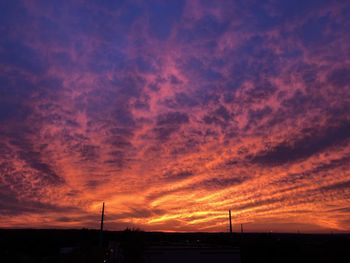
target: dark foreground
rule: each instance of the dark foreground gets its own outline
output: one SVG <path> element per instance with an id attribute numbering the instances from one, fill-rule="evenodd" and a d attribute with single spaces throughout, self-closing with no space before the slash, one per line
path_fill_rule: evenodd
<path id="1" fill-rule="evenodd" d="M 85 262 L 168 262 L 177 262 L 181 263 L 192 262 L 241 262 L 245 263 L 260 262 L 313 262 L 317 263 L 328 262 L 350 262 L 350 235 L 320 235 L 298 234 L 235 234 L 231 236 L 227 233 L 153 233 L 136 231 L 104 232 L 102 246 L 99 232 L 94 230 L 0 230 L 0 262 Z"/>

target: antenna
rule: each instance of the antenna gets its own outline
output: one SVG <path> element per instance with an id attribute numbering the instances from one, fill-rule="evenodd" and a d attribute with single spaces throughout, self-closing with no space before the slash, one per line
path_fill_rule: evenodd
<path id="1" fill-rule="evenodd" d="M 231 214 L 231 210 L 229 210 L 229 223 L 230 229 L 230 233 L 232 233 L 232 223 Z"/>

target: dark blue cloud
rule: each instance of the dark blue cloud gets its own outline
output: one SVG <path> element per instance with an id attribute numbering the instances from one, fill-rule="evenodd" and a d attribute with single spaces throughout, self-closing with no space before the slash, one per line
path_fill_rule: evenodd
<path id="1" fill-rule="evenodd" d="M 157 120 L 156 125 L 153 130 L 157 139 L 163 141 L 168 140 L 171 135 L 176 132 L 180 129 L 182 125 L 189 123 L 189 117 L 186 113 L 178 112 L 168 112 L 170 113 L 161 114 L 157 116 Z"/>
<path id="2" fill-rule="evenodd" d="M 0 123 L 7 124 L 8 124 L 13 120 L 20 121 L 24 121 L 29 115 L 31 111 L 31 108 L 22 105 L 17 102 L 13 102 L 5 101 L 0 100 Z"/>
<path id="3" fill-rule="evenodd" d="M 121 9 L 128 1 L 126 0 L 117 0 L 119 1 L 111 0 L 94 0 L 91 2 L 94 2 L 97 6 L 105 8 L 107 10 L 113 10 L 113 11 Z"/>
<path id="4" fill-rule="evenodd" d="M 179 130 L 179 127 L 177 126 L 168 126 L 164 127 L 157 127 L 153 130 L 155 134 L 157 139 L 161 141 L 164 141 L 168 139 L 171 135 Z"/>
<path id="5" fill-rule="evenodd" d="M 334 70 L 330 72 L 327 78 L 328 82 L 338 88 L 342 88 L 348 86 L 350 86 L 350 68 L 348 67 L 343 67 L 335 69 Z"/>
<path id="6" fill-rule="evenodd" d="M 313 169 L 306 170 L 300 173 L 290 173 L 285 177 L 279 179 L 273 182 L 273 184 L 279 186 L 292 185 L 296 185 L 302 182 L 309 182 L 313 180 L 315 178 L 321 178 L 323 177 L 325 173 L 331 173 L 334 171 L 333 170 L 341 168 L 342 169 L 347 169 L 350 163 L 350 158 L 349 156 L 345 156 L 338 159 L 332 160 L 328 162 L 322 163 L 312 168 Z"/>
<path id="7" fill-rule="evenodd" d="M 42 74 L 47 70 L 48 66 L 47 62 L 43 56 L 40 52 L 18 41 L 8 40 L 10 39 L 6 39 L 0 42 L 2 50 L 0 50 L 0 63 L 3 65 L 10 66 L 14 67 L 19 70 L 23 70 L 35 74 Z"/>
<path id="8" fill-rule="evenodd" d="M 301 29 L 300 36 L 303 42 L 307 45 L 313 45 L 313 49 L 314 45 L 325 44 L 325 41 L 329 41 L 329 37 L 328 39 L 325 34 L 327 27 L 330 23 L 330 18 L 326 16 L 322 17 L 319 17 L 310 19 L 309 21 L 305 22 Z"/>
<path id="9" fill-rule="evenodd" d="M 301 133 L 304 137 L 294 140 L 290 139 L 286 141 L 274 146 L 267 150 L 259 153 L 252 157 L 251 162 L 266 165 L 281 165 L 305 159 L 322 152 L 328 149 L 348 142 L 350 138 L 350 123 L 348 120 L 344 120 L 336 125 L 330 125 L 322 130 L 318 128 L 310 130 L 305 130 Z"/>
<path id="10" fill-rule="evenodd" d="M 98 48 L 93 50 L 89 57 L 88 69 L 92 71 L 94 73 L 102 73 L 110 71 L 111 69 L 120 70 L 124 69 L 127 65 L 127 58 L 125 54 L 115 46 L 111 50 L 111 44 L 109 45 L 102 45 Z M 63 59 L 67 59 L 65 58 L 63 57 Z"/>
<path id="11" fill-rule="evenodd" d="M 164 176 L 165 180 L 172 181 L 182 180 L 190 177 L 194 175 L 193 171 L 185 170 L 183 171 L 178 171 L 180 172 L 175 171 L 171 171 L 164 174 Z"/>
<path id="12" fill-rule="evenodd" d="M 232 119 L 232 115 L 230 113 L 224 106 L 220 106 L 211 113 L 208 114 L 204 116 L 203 121 L 207 124 L 211 124 L 220 125 L 223 127 L 228 126 L 231 119 Z"/>
<path id="13" fill-rule="evenodd" d="M 11 71 L 4 75 L 0 75 L 0 122 L 6 122 L 9 124 L 13 121 L 23 123 L 26 119 L 33 111 L 29 105 L 28 100 L 32 93 L 33 92 L 39 89 L 30 81 L 16 71 Z M 4 126 L 0 128 L 5 128 L 9 126 Z"/>
<path id="14" fill-rule="evenodd" d="M 277 0 L 273 1 L 274 5 L 281 14 L 285 20 L 296 18 L 298 16 L 302 16 L 313 9 L 316 8 L 318 9 L 323 6 L 328 2 L 330 1 L 326 0 L 312 0 L 308 1 L 298 0 Z"/>
<path id="15" fill-rule="evenodd" d="M 174 25 L 180 18 L 182 14 L 185 2 L 183 0 L 175 1 L 169 1 L 165 2 L 157 0 L 152 0 L 147 4 L 149 15 L 150 32 L 156 37 L 162 40 L 168 38 L 172 30 Z"/>
<path id="16" fill-rule="evenodd" d="M 263 199 L 256 201 L 252 202 L 254 201 L 244 204 L 240 205 L 235 207 L 235 209 L 239 210 L 250 209 L 258 207 L 262 207 L 266 205 L 270 205 L 282 202 L 284 201 L 283 198 L 277 197 L 275 198 L 271 198 Z"/>
<path id="17" fill-rule="evenodd" d="M 176 112 L 170 112 L 168 113 L 159 115 L 157 118 L 157 125 L 177 125 L 187 123 L 189 122 L 189 118 L 187 114 L 186 113 Z"/>
<path id="18" fill-rule="evenodd" d="M 6 185 L 0 184 L 0 214 L 8 216 L 14 216 L 33 213 L 39 214 L 51 212 L 59 213 L 82 212 L 79 208 L 71 206 L 58 206 L 42 202 L 32 200 L 28 200 L 18 199 L 17 194 L 13 191 Z"/>
<path id="19" fill-rule="evenodd" d="M 122 25 L 126 27 L 131 25 L 139 18 L 144 14 L 144 10 L 141 7 L 128 3 L 124 8 L 122 13 L 118 20 Z M 115 3 L 119 1 L 113 1 Z"/>
<path id="20" fill-rule="evenodd" d="M 342 182 L 341 182 L 329 185 L 319 188 L 319 191 L 339 191 L 348 190 L 350 187 L 350 181 L 344 181 Z"/>
<path id="21" fill-rule="evenodd" d="M 11 141 L 13 145 L 19 148 L 17 154 L 22 162 L 23 161 L 30 167 L 39 174 L 40 178 L 40 182 L 42 186 L 55 185 L 55 186 L 64 184 L 65 180 L 59 175 L 55 172 L 52 166 L 43 160 L 42 153 L 38 150 L 34 150 L 34 145 L 25 138 L 16 137 Z"/>
<path id="22" fill-rule="evenodd" d="M 264 108 L 256 110 L 253 110 L 249 112 L 249 116 L 250 122 L 252 122 L 259 121 L 266 116 L 268 116 L 272 113 L 272 109 L 268 106 L 265 106 Z"/>
<path id="23" fill-rule="evenodd" d="M 203 181 L 196 187 L 203 187 L 210 190 L 215 189 L 226 188 L 231 186 L 238 185 L 248 180 L 248 177 L 234 177 L 232 178 L 225 178 L 223 179 L 219 178 L 215 178 Z"/>
<path id="24" fill-rule="evenodd" d="M 29 21 L 29 16 L 27 11 L 23 5 L 22 5 L 20 0 L 15 0 L 11 1 L 1 1 L 0 4 L 0 22 L 2 26 L 0 29 L 0 32 L 9 34 L 18 24 L 22 24 Z"/>
<path id="25" fill-rule="evenodd" d="M 203 41 L 200 45 L 204 45 L 208 47 L 213 48 L 217 45 L 214 41 L 210 43 L 215 46 L 210 46 L 210 44 L 205 41 L 212 39 L 213 40 L 221 35 L 227 31 L 229 25 L 229 21 L 225 21 L 223 22 L 219 20 L 213 16 L 205 16 L 200 19 L 193 24 L 190 29 L 184 28 L 178 31 L 177 39 L 182 42 L 187 43 L 191 43 L 195 41 Z"/>

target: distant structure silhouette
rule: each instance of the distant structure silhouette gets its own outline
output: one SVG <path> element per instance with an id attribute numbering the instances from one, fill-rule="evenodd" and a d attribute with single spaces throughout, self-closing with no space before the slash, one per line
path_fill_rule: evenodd
<path id="1" fill-rule="evenodd" d="M 229 220 L 230 232 L 232 235 L 232 221 L 231 214 L 231 210 L 229 210 Z"/>
<path id="2" fill-rule="evenodd" d="M 101 218 L 100 233 L 100 245 L 102 248 L 103 242 L 103 235 L 104 219 L 104 214 L 105 204 L 103 201 L 102 211 Z"/>
<path id="3" fill-rule="evenodd" d="M 243 224 L 241 224 L 241 233 L 243 233 Z"/>

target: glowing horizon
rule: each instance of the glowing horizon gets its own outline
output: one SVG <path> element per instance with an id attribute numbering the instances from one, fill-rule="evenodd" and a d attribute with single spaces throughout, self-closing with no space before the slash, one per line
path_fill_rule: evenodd
<path id="1" fill-rule="evenodd" d="M 0 227 L 98 228 L 102 200 L 106 203 L 105 229 L 114 230 L 135 227 L 151 231 L 228 231 L 228 210 L 232 209 L 234 232 L 244 223 L 246 232 L 311 232 L 350 232 L 350 34 L 350 4 L 337 1 L 216 1 L 94 1 L 79 0 L 69 4 L 58 1 L 3 1 L 0 5 L 0 111 Z"/>

